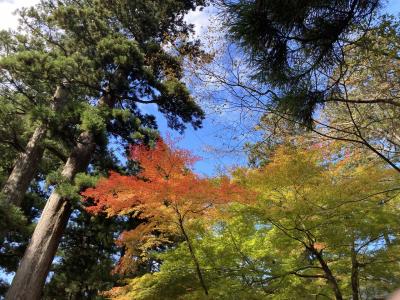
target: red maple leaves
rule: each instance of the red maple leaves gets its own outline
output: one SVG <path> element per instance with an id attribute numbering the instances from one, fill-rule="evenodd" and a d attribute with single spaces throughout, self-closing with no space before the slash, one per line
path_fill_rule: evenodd
<path id="1" fill-rule="evenodd" d="M 229 181 L 228 177 L 216 179 L 201 178 L 190 169 L 198 159 L 188 151 L 175 148 L 171 141 L 168 145 L 160 138 L 153 150 L 144 145 L 132 146 L 131 151 L 131 158 L 140 163 L 141 170 L 137 176 L 127 176 L 111 171 L 109 178 L 101 179 L 95 188 L 90 188 L 81 194 L 85 197 L 93 199 L 94 205 L 87 208 L 91 213 L 105 212 L 110 216 L 128 213 L 134 211 L 139 211 L 146 217 L 153 217 L 160 214 L 164 215 L 166 208 L 182 212 L 182 217 L 192 213 L 198 213 L 214 205 L 229 202 L 237 198 L 240 189 Z"/>
<path id="2" fill-rule="evenodd" d="M 176 148 L 172 142 L 167 143 L 159 139 L 153 149 L 144 145 L 132 146 L 131 151 L 131 158 L 140 163 L 141 171 L 135 176 L 127 176 L 112 172 L 109 177 L 100 180 L 95 188 L 90 188 L 81 194 L 86 198 L 90 198 L 94 204 L 86 209 L 93 213 L 105 212 L 110 216 L 132 214 L 146 221 L 133 230 L 122 234 L 119 240 L 126 244 L 141 245 L 143 251 L 156 246 L 161 243 L 167 242 L 170 235 L 182 234 L 183 226 L 187 221 L 202 215 L 217 205 L 242 200 L 243 190 L 235 184 L 231 183 L 228 177 L 215 179 L 202 178 L 192 171 L 193 164 L 199 159 L 187 151 Z"/>

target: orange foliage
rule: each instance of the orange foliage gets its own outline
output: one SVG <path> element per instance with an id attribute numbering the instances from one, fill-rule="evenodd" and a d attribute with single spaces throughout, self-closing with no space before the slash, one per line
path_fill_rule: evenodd
<path id="1" fill-rule="evenodd" d="M 172 143 L 169 145 L 159 139 L 154 149 L 150 149 L 142 144 L 131 148 L 131 158 L 140 162 L 141 170 L 137 176 L 129 176 L 121 175 L 115 172 L 111 172 L 109 178 L 101 179 L 95 188 L 90 188 L 81 194 L 85 197 L 93 199 L 95 204 L 86 209 L 93 213 L 106 212 L 110 216 L 124 214 L 134 211 L 140 211 L 143 218 L 153 217 L 157 215 L 166 215 L 170 213 L 168 208 L 181 213 L 183 217 L 189 214 L 198 214 L 213 205 L 229 202 L 238 198 L 240 188 L 230 182 L 227 177 L 216 180 L 211 180 L 207 178 L 201 178 L 196 174 L 192 172 L 190 168 L 198 159 L 185 150 L 174 149 Z"/>
<path id="2" fill-rule="evenodd" d="M 317 242 L 313 244 L 314 249 L 318 250 L 316 251 L 321 251 L 325 249 L 326 249 L 327 245 L 325 243 L 321 242 Z"/>
<path id="3" fill-rule="evenodd" d="M 166 243 L 172 235 L 181 233 L 183 223 L 202 215 L 217 205 L 242 200 L 244 192 L 241 188 L 230 182 L 228 177 L 215 179 L 201 178 L 190 169 L 198 159 L 188 151 L 175 148 L 172 142 L 167 143 L 160 139 L 152 150 L 144 145 L 132 146 L 131 151 L 131 158 L 140 163 L 141 170 L 137 176 L 127 176 L 112 172 L 108 178 L 100 179 L 96 187 L 87 189 L 82 195 L 87 199 L 91 199 L 95 204 L 86 208 L 91 213 L 105 212 L 110 216 L 134 213 L 137 217 L 146 221 L 131 231 L 123 233 L 120 238 L 120 243 L 127 245 L 131 255 L 137 254 L 136 250 L 138 246 L 144 251 L 154 248 Z"/>

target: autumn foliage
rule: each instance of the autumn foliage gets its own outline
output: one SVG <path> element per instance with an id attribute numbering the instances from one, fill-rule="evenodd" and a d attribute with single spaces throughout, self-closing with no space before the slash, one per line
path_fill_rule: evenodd
<path id="1" fill-rule="evenodd" d="M 127 176 L 112 172 L 109 177 L 99 180 L 96 187 L 87 189 L 83 194 L 86 200 L 90 199 L 92 205 L 87 207 L 88 211 L 95 214 L 100 213 L 105 213 L 109 216 L 124 215 L 132 215 L 144 221 L 134 229 L 123 233 L 118 241 L 128 247 L 124 260 L 129 260 L 132 256 L 141 255 L 148 250 L 170 242 L 172 236 L 185 234 L 184 225 L 188 222 L 205 214 L 218 205 L 236 201 L 243 201 L 243 190 L 238 186 L 230 182 L 228 177 L 215 179 L 203 178 L 193 172 L 192 167 L 198 159 L 188 151 L 176 148 L 172 141 L 165 142 L 160 138 L 153 149 L 145 145 L 136 145 L 131 147 L 130 158 L 140 164 L 140 172 L 134 176 Z"/>

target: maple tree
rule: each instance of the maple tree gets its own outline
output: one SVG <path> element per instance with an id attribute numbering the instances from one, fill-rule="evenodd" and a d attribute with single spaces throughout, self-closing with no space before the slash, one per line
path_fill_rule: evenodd
<path id="1" fill-rule="evenodd" d="M 325 138 L 345 141 L 349 144 L 368 149 L 399 172 L 399 100 L 397 79 L 399 59 L 398 53 L 400 33 L 399 19 L 392 15 L 376 16 L 371 28 L 359 36 L 366 28 L 361 24 L 350 28 L 357 40 L 349 44 L 347 40 L 337 45 L 335 57 L 339 60 L 327 69 L 319 69 L 322 65 L 305 62 L 314 58 L 302 46 L 297 49 L 291 41 L 285 46 L 296 48 L 279 58 L 290 57 L 289 61 L 279 59 L 273 63 L 264 63 L 285 49 L 273 46 L 267 47 L 263 43 L 259 43 L 261 36 L 249 33 L 248 29 L 266 29 L 260 25 L 267 20 L 272 19 L 280 15 L 268 15 L 267 11 L 282 11 L 289 14 L 287 26 L 293 15 L 313 12 L 311 19 L 318 15 L 318 9 L 332 9 L 328 4 L 309 11 L 285 10 L 285 6 L 313 7 L 315 4 L 305 3 L 289 2 L 282 5 L 273 1 L 269 5 L 259 3 L 266 11 L 253 10 L 256 4 L 232 1 L 232 10 L 228 12 L 229 17 L 228 24 L 247 22 L 249 27 L 231 26 L 226 27 L 218 23 L 212 25 L 207 36 L 208 46 L 213 50 L 214 58 L 212 63 L 192 66 L 192 70 L 196 77 L 192 89 L 205 98 L 209 99 L 216 113 L 235 111 L 246 116 L 243 127 L 231 126 L 222 121 L 223 126 L 231 131 L 232 138 L 237 138 L 260 126 L 266 122 L 273 122 L 276 127 L 289 126 L 298 132 L 306 130 L 319 134 Z M 281 77 L 283 86 L 273 84 L 273 80 L 285 75 L 294 77 L 299 76 L 310 83 L 288 82 Z M 238 47 L 223 35 L 224 29 L 236 32 L 238 45 L 251 44 L 255 47 Z M 261 16 L 259 28 L 251 26 L 256 15 Z M 272 143 L 281 138 L 271 130 L 270 135 Z M 279 36 L 276 40 L 296 38 L 298 33 L 289 36 Z M 305 34 L 311 29 L 306 27 L 297 28 Z M 268 39 L 274 37 L 274 31 L 262 37 Z M 302 74 L 303 68 L 310 68 L 310 73 Z M 288 65 L 275 68 L 271 66 L 281 63 Z M 315 38 L 305 43 L 311 45 L 319 38 Z M 257 59 L 257 53 L 266 55 L 263 60 L 261 56 Z M 255 131 L 248 140 L 252 142 L 252 137 L 258 135 Z M 329 64 L 326 59 L 321 59 L 322 64 Z M 265 77 L 253 76 L 258 72 Z M 240 40 L 239 36 L 250 39 Z"/>
<path id="2" fill-rule="evenodd" d="M 140 169 L 137 175 L 127 176 L 112 172 L 108 178 L 100 179 L 96 187 L 87 189 L 82 195 L 87 199 L 91 199 L 94 204 L 87 207 L 88 211 L 94 213 L 106 212 L 108 216 L 127 215 L 133 213 L 138 218 L 145 221 L 132 230 L 124 232 L 119 238 L 119 242 L 128 248 L 117 269 L 119 271 L 124 271 L 138 254 L 143 256 L 150 250 L 171 242 L 171 236 L 181 236 L 186 244 L 196 271 L 197 276 L 204 293 L 208 295 L 208 289 L 191 238 L 188 233 L 186 225 L 200 216 L 204 216 L 206 212 L 218 205 L 241 199 L 242 190 L 226 177 L 216 179 L 202 178 L 192 171 L 193 164 L 199 159 L 187 151 L 176 148 L 171 140 L 166 142 L 159 138 L 153 149 L 143 144 L 131 147 L 131 159 L 140 163 Z"/>
<path id="3" fill-rule="evenodd" d="M 377 163 L 374 157 L 358 149 L 353 150 L 335 142 L 322 142 L 310 145 L 298 139 L 296 143 L 281 145 L 275 150 L 266 166 L 255 170 L 238 170 L 237 175 L 245 185 L 258 191 L 260 201 L 257 206 L 242 212 L 256 216 L 260 223 L 271 227 L 262 229 L 269 239 L 263 244 L 268 250 L 267 259 L 275 261 L 268 270 L 270 279 L 266 281 L 267 290 L 284 293 L 289 298 L 293 295 L 330 295 L 338 299 L 347 299 L 351 295 L 352 299 L 360 299 L 362 294 L 370 293 L 369 289 L 373 279 L 376 290 L 388 292 L 396 286 L 391 274 L 384 270 L 390 266 L 392 274 L 398 271 L 396 264 L 399 259 L 396 253 L 398 245 L 398 203 L 399 197 L 398 176 L 394 170 L 386 168 L 384 164 Z M 282 250 L 289 255 L 281 256 Z"/>
<path id="4" fill-rule="evenodd" d="M 399 58 L 397 50 L 400 44 L 400 24 L 398 20 L 389 16 L 385 16 L 380 19 L 379 26 L 367 33 L 357 44 L 344 48 L 344 59 L 343 66 L 336 68 L 330 82 L 336 82 L 337 88 L 331 92 L 321 118 L 317 124 L 321 133 L 330 138 L 351 142 L 371 150 L 393 168 L 399 172 L 400 147 L 399 124 L 400 109 L 399 94 L 399 83 L 396 79 L 399 72 Z"/>
<path id="5" fill-rule="evenodd" d="M 382 299 L 400 285 L 399 217 L 400 107 L 399 66 L 400 24 L 397 17 L 374 15 L 380 11 L 380 0 L 288 1 L 178 0 L 159 1 L 99 0 L 43 0 L 37 7 L 20 10 L 21 30 L 0 32 L 0 186 L 0 266 L 3 279 L 18 269 L 6 299 L 207 299 Z M 169 141 L 158 140 L 156 107 L 172 129 L 183 131 L 188 124 L 199 129 L 205 116 L 200 103 L 220 114 L 225 142 L 230 129 L 234 140 L 246 141 L 249 165 L 226 177 L 205 178 L 196 174 L 193 168 L 198 158 Z M 195 28 L 186 22 L 186 13 L 211 2 L 221 18 L 212 19 L 205 46 L 191 36 Z M 10 285 L 0 278 L 0 299 Z M 120 160 L 121 153 L 128 153 L 131 159 L 127 164 Z M 222 144 L 218 150 L 226 152 L 235 143 Z M 237 109 L 240 113 L 240 123 L 231 122 Z M 81 202 L 81 190 L 95 186 L 82 193 L 87 201 Z M 380 163 L 367 149 L 384 160 Z M 150 115 L 143 107 L 151 104 Z"/>
<path id="6" fill-rule="evenodd" d="M 346 299 L 370 299 L 386 295 L 398 286 L 399 262 L 398 228 L 399 178 L 396 172 L 365 152 L 344 147 L 342 143 L 332 142 L 314 143 L 303 136 L 276 147 L 263 167 L 238 169 L 234 174 L 235 182 L 255 192 L 257 199 L 250 203 L 234 203 L 225 208 L 215 217 L 188 227 L 189 234 L 197 237 L 193 242 L 197 257 L 208 279 L 210 294 L 216 299 L 309 299 L 313 298 Z M 202 299 L 199 288 L 193 285 L 194 276 L 187 268 L 191 258 L 183 244 L 153 255 L 162 262 L 159 270 L 128 280 L 128 285 L 109 294 L 112 299 Z"/>

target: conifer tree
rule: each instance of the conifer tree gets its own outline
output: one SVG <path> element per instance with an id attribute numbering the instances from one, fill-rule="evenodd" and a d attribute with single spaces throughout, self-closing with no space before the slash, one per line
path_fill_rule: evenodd
<path id="1" fill-rule="evenodd" d="M 138 114 L 137 103 L 154 103 L 166 117 L 171 128 L 181 130 L 185 128 L 184 123 L 190 123 L 196 128 L 200 126 L 204 114 L 190 96 L 184 85 L 180 81 L 182 75 L 180 54 L 186 54 L 192 45 L 184 40 L 191 28 L 183 22 L 184 13 L 202 3 L 202 1 L 169 1 L 161 3 L 157 1 L 138 2 L 126 1 L 44 1 L 36 8 L 23 11 L 22 16 L 27 27 L 65 55 L 63 59 L 74 65 L 71 76 L 61 73 L 69 82 L 69 88 L 72 95 L 76 95 L 81 102 L 79 116 L 79 120 L 74 127 L 75 144 L 61 173 L 59 184 L 50 196 L 8 293 L 6 299 L 38 299 L 61 236 L 71 211 L 69 188 L 76 174 L 85 171 L 95 154 L 107 145 L 107 134 L 115 134 L 133 140 L 122 127 L 116 127 L 115 112 L 126 110 L 133 130 L 141 129 L 145 135 L 152 134 L 134 118 L 129 118 L 129 114 Z M 174 41 L 179 38 L 177 49 L 185 49 L 175 53 L 167 52 L 163 46 L 166 41 Z"/>
<path id="2" fill-rule="evenodd" d="M 48 122 L 39 125 L 35 130 L 25 148 L 26 150 L 19 155 L 12 171 L 3 187 L 2 192 L 5 197 L 5 202 L 20 206 L 23 197 L 30 183 L 35 175 L 44 153 L 44 148 L 43 141 L 48 130 Z M 65 86 L 60 85 L 57 88 L 53 98 L 52 106 L 56 112 L 59 108 L 66 99 L 67 93 Z"/>
<path id="3" fill-rule="evenodd" d="M 332 72 L 332 68 L 342 63 L 342 46 L 355 42 L 367 32 L 373 18 L 383 1 L 377 0 L 347 0 L 333 1 L 327 0 L 297 1 L 286 1 L 282 2 L 274 0 L 240 1 L 221 0 L 216 2 L 220 3 L 226 14 L 226 24 L 233 39 L 241 45 L 248 55 L 249 60 L 255 69 L 254 75 L 259 81 L 277 89 L 274 99 L 282 109 L 288 109 L 293 116 L 307 125 L 311 125 L 312 115 L 315 110 L 326 98 L 326 91 L 329 87 L 325 88 L 328 75 Z"/>

